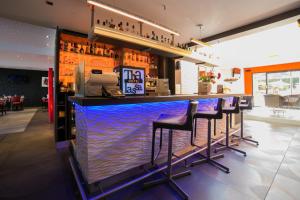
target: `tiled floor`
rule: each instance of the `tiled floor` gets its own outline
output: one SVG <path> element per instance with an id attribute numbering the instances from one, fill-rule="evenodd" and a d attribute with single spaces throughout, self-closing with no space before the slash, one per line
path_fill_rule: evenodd
<path id="1" fill-rule="evenodd" d="M 300 199 L 300 128 L 291 126 L 252 121 L 247 121 L 245 131 L 252 134 L 254 138 L 260 141 L 260 146 L 256 147 L 250 144 L 242 143 L 239 148 L 245 150 L 249 154 L 245 158 L 237 153 L 229 151 L 225 152 L 225 158 L 218 160 L 232 169 L 230 174 L 226 174 L 209 165 L 205 164 L 199 166 L 191 167 L 192 175 L 187 177 L 182 178 L 175 181 L 195 200 L 213 200 L 228 199 L 233 200 L 238 199 L 248 200 L 256 199 L 279 200 Z M 60 152 L 56 151 L 53 139 L 52 127 L 47 123 L 46 113 L 38 112 L 33 119 L 24 133 L 10 134 L 6 136 L 0 135 L 0 199 L 74 199 L 78 198 L 76 189 L 67 160 L 67 151 Z M 165 185 L 161 185 L 143 191 L 138 184 L 125 190 L 115 194 L 107 199 L 118 200 L 122 199 L 131 200 L 151 200 L 155 199 L 162 200 L 167 200 L 178 199 L 170 189 Z"/>
<path id="2" fill-rule="evenodd" d="M 250 111 L 246 111 L 247 115 L 246 116 L 247 119 L 273 123 L 280 123 L 290 125 L 299 125 L 300 123 L 299 113 L 300 115 L 300 109 L 275 108 L 263 107 L 255 107 Z"/>

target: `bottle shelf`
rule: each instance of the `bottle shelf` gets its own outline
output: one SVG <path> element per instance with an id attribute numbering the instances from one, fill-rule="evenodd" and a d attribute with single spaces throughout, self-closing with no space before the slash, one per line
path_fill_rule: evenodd
<path id="1" fill-rule="evenodd" d="M 98 35 L 113 39 L 131 43 L 145 47 L 147 47 L 155 49 L 172 54 L 175 56 L 189 56 L 191 53 L 191 51 L 187 50 L 164 43 L 158 42 L 160 41 L 153 40 L 136 35 L 130 34 L 126 32 L 120 31 L 113 29 L 109 29 L 102 26 L 96 25 L 91 29 L 90 35 L 96 36 Z"/>

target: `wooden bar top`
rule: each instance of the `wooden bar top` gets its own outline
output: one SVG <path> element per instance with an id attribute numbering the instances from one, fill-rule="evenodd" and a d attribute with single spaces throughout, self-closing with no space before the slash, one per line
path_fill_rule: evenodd
<path id="1" fill-rule="evenodd" d="M 97 106 L 107 105 L 128 104 L 144 103 L 159 102 L 175 101 L 186 100 L 195 99 L 216 98 L 223 98 L 235 96 L 246 96 L 243 94 L 210 94 L 208 95 L 180 95 L 158 96 L 129 96 L 117 98 L 106 97 L 79 97 L 73 96 L 69 97 L 69 101 L 77 104 L 83 106 Z"/>

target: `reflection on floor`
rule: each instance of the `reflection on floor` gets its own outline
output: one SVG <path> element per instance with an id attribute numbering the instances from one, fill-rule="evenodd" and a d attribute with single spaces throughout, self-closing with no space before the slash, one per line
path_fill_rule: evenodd
<path id="1" fill-rule="evenodd" d="M 8 111 L 6 115 L 0 116 L 0 134 L 16 133 L 23 132 L 24 132 L 29 123 L 36 112 L 38 110 L 35 108 L 30 108 L 32 109 L 27 109 L 20 111 Z"/>
<path id="2" fill-rule="evenodd" d="M 289 125 L 299 125 L 300 127 L 300 110 L 298 109 L 291 109 L 277 108 L 259 107 L 255 107 L 250 111 L 245 112 L 245 119 L 253 120 L 257 120 L 265 122 L 276 123 L 281 123 Z"/>
<path id="3" fill-rule="evenodd" d="M 260 140 L 260 146 L 256 147 L 250 144 L 242 143 L 239 148 L 247 151 L 248 155 L 246 158 L 234 152 L 229 151 L 225 152 L 225 158 L 218 160 L 232 169 L 230 174 L 226 174 L 209 165 L 205 164 L 199 166 L 191 167 L 192 175 L 177 180 L 176 182 L 195 200 L 252 199 L 283 200 L 290 199 L 299 199 L 300 193 L 300 129 L 296 127 L 284 125 L 253 121 L 246 121 L 246 125 L 245 132 L 253 135 L 255 139 Z M 52 128 L 47 122 L 46 113 L 38 112 L 35 116 L 25 132 L 21 134 L 0 135 L 0 199 L 79 199 L 78 194 L 67 160 L 67 151 L 56 151 L 54 146 Z M 141 190 L 140 184 L 115 194 L 107 199 L 110 200 L 151 200 L 155 199 L 162 200 L 167 200 L 180 199 L 165 185 L 161 185 L 145 190 Z"/>

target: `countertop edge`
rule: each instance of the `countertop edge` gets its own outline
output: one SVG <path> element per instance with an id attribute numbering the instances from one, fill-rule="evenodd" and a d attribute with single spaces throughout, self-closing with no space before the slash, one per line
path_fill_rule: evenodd
<path id="1" fill-rule="evenodd" d="M 244 94 L 212 94 L 208 95 L 181 95 L 159 96 L 140 96 L 132 97 L 134 96 L 119 98 L 114 98 L 92 97 L 80 97 L 72 96 L 68 97 L 69 101 L 77 104 L 83 106 L 97 106 L 108 105 L 129 104 L 143 103 L 160 102 L 175 101 L 186 100 L 195 99 L 216 98 L 222 98 L 236 96 L 247 96 Z"/>

